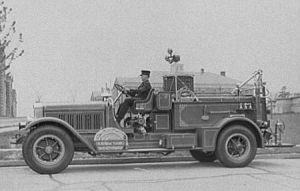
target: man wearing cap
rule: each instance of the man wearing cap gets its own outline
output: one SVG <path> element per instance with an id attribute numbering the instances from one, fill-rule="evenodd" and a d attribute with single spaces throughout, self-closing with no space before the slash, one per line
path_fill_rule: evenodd
<path id="1" fill-rule="evenodd" d="M 120 122 L 123 118 L 127 112 L 127 111 L 133 104 L 135 100 L 141 100 L 146 99 L 149 92 L 152 87 L 149 81 L 150 73 L 150 71 L 146 70 L 142 70 L 141 73 L 141 78 L 142 82 L 140 85 L 137 89 L 130 89 L 126 88 L 126 90 L 125 90 L 128 95 L 133 96 L 125 99 L 125 100 L 120 106 L 117 113 L 116 118 L 117 122 L 120 123 Z"/>

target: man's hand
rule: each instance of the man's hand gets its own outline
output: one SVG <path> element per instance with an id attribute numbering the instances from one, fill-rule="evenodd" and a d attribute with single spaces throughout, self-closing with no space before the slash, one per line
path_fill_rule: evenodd
<path id="1" fill-rule="evenodd" d="M 126 87 L 125 89 L 125 93 L 129 93 L 130 91 L 130 89 Z"/>

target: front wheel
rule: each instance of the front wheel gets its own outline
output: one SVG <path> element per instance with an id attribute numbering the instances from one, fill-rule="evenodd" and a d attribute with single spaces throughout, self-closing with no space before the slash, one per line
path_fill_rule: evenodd
<path id="1" fill-rule="evenodd" d="M 58 173 L 65 169 L 71 162 L 74 154 L 74 147 L 73 142 L 67 132 L 62 129 L 55 126 L 50 125 L 46 125 L 38 128 L 32 131 L 26 138 L 23 144 L 22 151 L 24 159 L 27 165 L 33 170 L 41 174 L 53 174 Z"/>
<path id="2" fill-rule="evenodd" d="M 251 163 L 254 158 L 256 154 L 257 148 L 257 144 L 256 139 L 253 133 L 248 128 L 241 125 L 234 125 L 229 127 L 222 132 L 221 133 L 217 142 L 216 155 L 219 160 L 224 166 L 236 168 L 234 167 L 244 167 Z"/>

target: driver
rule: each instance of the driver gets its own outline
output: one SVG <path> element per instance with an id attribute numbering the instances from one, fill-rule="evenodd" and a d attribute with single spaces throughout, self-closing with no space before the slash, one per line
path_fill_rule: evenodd
<path id="1" fill-rule="evenodd" d="M 131 108 L 135 100 L 141 100 L 146 99 L 147 96 L 151 88 L 152 88 L 150 83 L 149 80 L 150 75 L 150 71 L 146 70 L 142 70 L 141 73 L 141 78 L 142 82 L 138 88 L 136 89 L 131 89 L 125 88 L 125 93 L 133 97 L 129 97 L 125 99 L 125 100 L 120 106 L 116 115 L 116 119 L 119 124 L 122 119 L 123 119 L 129 108 L 130 106 Z"/>

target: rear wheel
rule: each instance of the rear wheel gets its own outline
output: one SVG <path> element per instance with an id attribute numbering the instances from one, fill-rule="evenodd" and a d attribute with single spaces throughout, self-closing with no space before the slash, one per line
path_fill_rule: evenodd
<path id="1" fill-rule="evenodd" d="M 206 153 L 202 151 L 198 150 L 190 150 L 190 153 L 194 159 L 198 160 L 200 162 L 212 162 L 216 160 L 217 160 L 217 158 L 214 152 L 208 152 Z"/>
<path id="2" fill-rule="evenodd" d="M 74 153 L 74 149 L 73 142 L 67 132 L 55 126 L 49 125 L 45 125 L 34 130 L 28 135 L 23 144 L 22 152 L 26 163 L 31 169 L 41 174 L 53 174 L 58 173 L 65 169 L 69 165 L 72 160 Z"/>
<path id="3" fill-rule="evenodd" d="M 256 154 L 257 148 L 257 144 L 256 139 L 253 133 L 247 128 L 241 125 L 233 125 L 224 130 L 219 137 L 216 150 L 216 155 L 219 160 L 224 166 L 231 167 L 244 167 L 251 163 L 254 158 Z"/>

